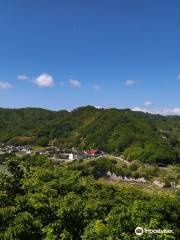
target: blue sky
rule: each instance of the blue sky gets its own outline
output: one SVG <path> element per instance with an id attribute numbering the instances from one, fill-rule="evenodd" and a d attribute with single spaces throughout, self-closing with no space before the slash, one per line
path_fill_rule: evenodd
<path id="1" fill-rule="evenodd" d="M 137 110 L 166 114 L 180 114 L 180 20 L 179 15 L 180 1 L 160 0 L 75 0 L 33 0 L 29 1 L 19 0 L 0 0 L 0 107 L 18 108 L 30 106 L 54 109 L 70 109 L 87 104 L 103 107 L 131 108 Z"/>

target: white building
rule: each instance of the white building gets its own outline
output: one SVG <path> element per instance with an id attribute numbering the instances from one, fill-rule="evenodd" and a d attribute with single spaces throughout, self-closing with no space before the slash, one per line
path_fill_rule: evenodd
<path id="1" fill-rule="evenodd" d="M 70 153 L 69 156 L 69 160 L 79 160 L 84 158 L 84 154 L 78 153 Z"/>

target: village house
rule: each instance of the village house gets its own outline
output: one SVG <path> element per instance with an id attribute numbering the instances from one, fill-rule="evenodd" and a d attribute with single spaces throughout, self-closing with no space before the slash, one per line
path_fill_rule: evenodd
<path id="1" fill-rule="evenodd" d="M 31 149 L 27 146 L 17 146 L 16 149 L 17 152 L 21 152 L 27 154 L 31 154 Z"/>
<path id="2" fill-rule="evenodd" d="M 98 156 L 102 155 L 102 151 L 98 150 L 90 149 L 92 150 L 85 150 L 84 153 L 86 156 L 91 156 L 89 157 L 94 156 Z"/>
<path id="3" fill-rule="evenodd" d="M 27 154 L 31 154 L 31 150 L 30 147 L 26 146 L 18 146 L 9 145 L 1 147 L 1 151 L 4 153 L 10 153 L 8 154 L 12 153 L 16 153 L 21 152 Z"/>
<path id="4" fill-rule="evenodd" d="M 69 154 L 69 160 L 79 160 L 85 158 L 85 154 L 83 153 L 77 152 L 73 152 Z"/>

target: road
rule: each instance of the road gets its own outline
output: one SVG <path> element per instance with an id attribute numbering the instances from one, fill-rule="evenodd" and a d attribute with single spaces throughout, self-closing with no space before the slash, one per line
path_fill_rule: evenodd
<path id="1" fill-rule="evenodd" d="M 107 157 L 115 159 L 122 161 L 127 164 L 130 164 L 130 162 L 128 162 L 128 161 L 123 159 L 121 156 L 117 156 L 111 155 L 107 154 L 109 155 L 103 155 L 103 157 Z"/>

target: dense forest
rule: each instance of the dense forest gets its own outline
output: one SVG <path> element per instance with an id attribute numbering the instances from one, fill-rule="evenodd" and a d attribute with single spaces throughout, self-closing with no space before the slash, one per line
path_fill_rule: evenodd
<path id="1" fill-rule="evenodd" d="M 115 109 L 98 109 L 91 106 L 76 108 L 70 112 L 65 110 L 59 111 L 53 111 L 35 108 L 13 109 L 0 109 L 0 142 L 5 142 L 11 144 L 38 145 L 43 146 L 52 145 L 56 145 L 63 149 L 74 147 L 82 149 L 97 148 L 109 153 L 120 154 L 124 155 L 126 159 L 137 159 L 143 162 L 152 164 L 156 163 L 161 164 L 170 164 L 180 162 L 180 117 L 176 116 L 167 116 L 155 115 L 139 112 L 134 112 L 128 109 L 123 110 Z"/>
<path id="2" fill-rule="evenodd" d="M 143 239 L 156 240 L 173 240 L 180 239 L 180 192 L 178 188 L 160 189 L 152 185 L 152 181 L 157 178 L 167 183 L 179 183 L 180 135 L 180 117 L 153 115 L 140 112 L 134 112 L 128 109 L 124 110 L 112 109 L 98 109 L 88 106 L 76 109 L 70 112 L 66 111 L 51 111 L 43 109 L 30 108 L 20 109 L 0 109 L 0 142 L 12 145 L 28 145 L 34 147 L 38 145 L 42 147 L 54 145 L 62 149 L 74 148 L 83 149 L 97 148 L 114 155 L 122 155 L 129 160 L 127 164 L 107 156 L 73 161 L 54 161 L 43 155 L 24 155 L 0 153 L 0 239 L 6 240 L 121 240 Z M 109 171 L 118 175 L 136 178 L 143 177 L 147 179 L 147 184 L 119 182 L 114 182 L 106 175 Z M 139 236 L 135 235 L 135 230 L 138 226 L 144 229 L 165 229 L 172 230 L 172 233 L 146 234 Z"/>
<path id="3" fill-rule="evenodd" d="M 22 157 L 5 154 L 1 156 L 1 161 L 0 178 L 0 239 L 5 240 L 102 240 L 134 240 L 138 239 L 149 240 L 176 240 L 180 239 L 180 191 L 175 193 L 164 190 L 148 190 L 143 186 L 123 184 L 114 184 L 108 181 L 106 177 L 106 172 L 115 168 L 117 162 L 109 159 L 95 159 L 92 161 L 81 160 L 70 163 L 53 163 L 44 156 L 32 156 L 26 155 Z M 137 226 L 149 229 L 162 229 L 172 230 L 174 233 L 145 234 L 138 236 L 134 233 Z"/>

